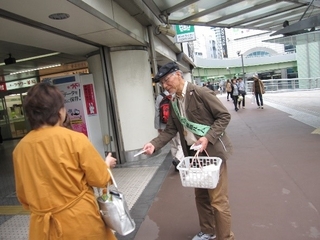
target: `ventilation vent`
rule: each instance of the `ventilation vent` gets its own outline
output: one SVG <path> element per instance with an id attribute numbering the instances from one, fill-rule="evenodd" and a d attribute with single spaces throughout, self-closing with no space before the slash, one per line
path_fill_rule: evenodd
<path id="1" fill-rule="evenodd" d="M 55 20 L 62 20 L 66 19 L 70 17 L 70 15 L 66 13 L 55 13 L 50 15 L 49 14 L 49 18 Z"/>

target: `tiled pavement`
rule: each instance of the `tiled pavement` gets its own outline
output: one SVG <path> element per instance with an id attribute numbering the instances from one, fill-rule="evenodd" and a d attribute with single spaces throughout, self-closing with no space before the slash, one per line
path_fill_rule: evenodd
<path id="1" fill-rule="evenodd" d="M 233 217 L 233 230 L 238 240 L 290 239 L 320 239 L 320 220 L 319 216 L 320 202 L 319 193 L 316 189 L 320 182 L 317 176 L 320 168 L 318 163 L 320 151 L 319 147 L 320 137 L 317 130 L 320 126 L 320 90 L 297 92 L 269 93 L 264 95 L 265 109 L 258 109 L 250 103 L 250 96 L 247 96 L 247 107 L 236 113 L 233 109 L 231 102 L 227 102 L 224 95 L 219 96 L 232 114 L 232 120 L 227 130 L 235 146 L 235 153 L 229 161 L 229 173 L 230 199 Z M 116 179 L 120 190 L 124 192 L 133 216 L 137 224 L 136 232 L 118 239 L 153 240 L 176 240 L 189 239 L 199 230 L 197 221 L 192 188 L 182 188 L 179 177 L 170 164 L 169 148 L 165 148 L 157 156 L 134 163 L 129 163 L 113 170 Z M 18 215 L 10 216 L 0 215 L 0 240 L 27 239 L 28 215 Z M 13 205 L 17 204 L 12 195 L 12 186 L 1 186 L 12 180 L 12 174 L 5 173 L 3 169 L 12 169 L 12 165 L 7 161 L 0 163 L 0 173 L 1 204 L 4 205 L 4 198 L 11 199 L 9 203 Z M 6 152 L 1 151 L 1 160 L 10 158 L 9 150 L 15 143 L 11 141 Z M 5 189 L 11 190 L 3 195 Z"/>
<path id="2" fill-rule="evenodd" d="M 282 93 L 268 93 L 264 95 L 265 104 L 264 109 L 257 109 L 256 105 L 250 103 L 250 96 L 247 96 L 246 108 L 235 112 L 231 101 L 227 102 L 223 94 L 221 100 L 230 111 L 232 118 L 227 130 L 234 146 L 234 155 L 228 160 L 229 194 L 232 217 L 232 228 L 237 240 L 291 240 L 320 239 L 320 193 L 318 189 L 320 182 L 319 170 L 320 166 L 320 138 L 319 133 L 320 119 L 316 114 L 320 114 L 320 91 L 308 91 L 304 92 Z M 140 224 L 136 234 L 122 239 L 146 240 L 176 240 L 191 239 L 200 230 L 195 206 L 193 189 L 181 187 L 179 175 L 169 170 L 146 216 L 141 219 L 137 217 Z M 313 119 L 311 124 L 309 119 Z"/>

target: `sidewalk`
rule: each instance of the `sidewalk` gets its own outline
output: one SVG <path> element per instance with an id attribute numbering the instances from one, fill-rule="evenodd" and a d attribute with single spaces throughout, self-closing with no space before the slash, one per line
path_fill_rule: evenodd
<path id="1" fill-rule="evenodd" d="M 302 92 L 271 94 L 264 94 L 265 109 L 256 109 L 257 105 L 251 105 L 248 95 L 246 108 L 235 112 L 231 101 L 227 102 L 223 94 L 220 99 L 227 107 L 232 115 L 232 120 L 227 130 L 234 146 L 234 155 L 228 160 L 229 188 L 229 194 L 232 213 L 233 229 L 237 240 L 285 240 L 320 239 L 320 193 L 318 189 L 320 182 L 320 147 L 320 134 L 313 134 L 315 126 L 306 125 L 312 119 L 312 123 L 320 127 L 320 91 Z M 134 238 L 128 237 L 122 239 L 147 240 L 174 240 L 191 239 L 199 230 L 197 215 L 194 200 L 193 189 L 181 187 L 179 175 L 173 171 L 171 167 L 152 205 L 144 219 Z M 281 108 L 287 112 L 281 111 L 273 107 Z M 290 116 L 290 111 L 295 115 Z"/>
<path id="2" fill-rule="evenodd" d="M 233 230 L 237 240 L 287 240 L 320 239 L 320 192 L 318 188 L 320 181 L 320 136 L 316 128 L 320 128 L 320 91 L 308 91 L 304 92 L 264 94 L 265 109 L 258 109 L 250 103 L 250 96 L 247 96 L 246 108 L 235 112 L 231 101 L 227 102 L 225 95 L 219 96 L 232 115 L 232 119 L 227 131 L 234 145 L 234 154 L 228 161 L 229 193 L 232 215 Z M 191 239 L 199 230 L 198 219 L 194 201 L 193 188 L 183 188 L 180 181 L 179 173 L 175 172 L 170 160 L 169 148 L 165 148 L 161 152 L 149 159 L 124 165 L 113 170 L 120 190 L 124 192 L 133 216 L 137 225 L 136 231 L 124 237 L 117 236 L 119 240 L 176 240 Z M 0 216 L 5 219 L 0 223 L 0 240 L 18 240 L 27 239 L 28 215 L 16 215 L 12 217 Z"/>

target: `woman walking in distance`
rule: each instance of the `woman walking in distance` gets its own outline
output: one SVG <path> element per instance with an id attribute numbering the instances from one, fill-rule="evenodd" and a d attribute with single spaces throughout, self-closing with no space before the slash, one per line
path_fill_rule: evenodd
<path id="1" fill-rule="evenodd" d="M 263 99 L 262 94 L 264 94 L 265 93 L 264 86 L 263 82 L 260 80 L 257 74 L 254 74 L 253 76 L 254 82 L 253 80 L 252 90 L 256 98 L 256 102 L 258 106 L 258 109 L 263 109 Z"/>

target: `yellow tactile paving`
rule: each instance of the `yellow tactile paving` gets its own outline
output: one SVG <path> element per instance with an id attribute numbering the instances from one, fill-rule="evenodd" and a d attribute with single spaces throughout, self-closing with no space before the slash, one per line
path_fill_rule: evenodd
<path id="1" fill-rule="evenodd" d="M 29 211 L 25 210 L 22 206 L 18 205 L 16 206 L 0 206 L 0 215 L 29 215 L 30 213 Z"/>
<path id="2" fill-rule="evenodd" d="M 318 128 L 314 130 L 311 134 L 320 134 L 320 128 Z"/>

